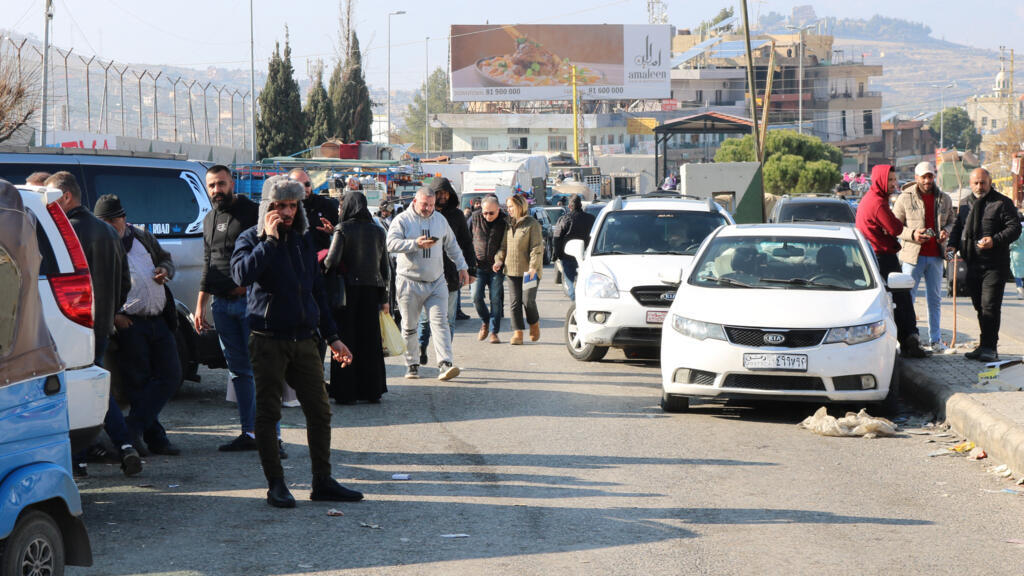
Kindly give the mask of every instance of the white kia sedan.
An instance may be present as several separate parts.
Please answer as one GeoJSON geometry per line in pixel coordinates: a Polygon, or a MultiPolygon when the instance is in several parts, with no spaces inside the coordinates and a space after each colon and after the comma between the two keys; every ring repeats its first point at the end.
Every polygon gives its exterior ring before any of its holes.
{"type": "Polygon", "coordinates": [[[676,278],[664,278],[665,283],[682,280],[664,323],[661,343],[662,409],[670,413],[688,410],[690,398],[726,400],[736,398],[780,399],[821,402],[883,403],[893,405],[898,394],[897,341],[890,296],[885,288],[906,289],[913,285],[910,275],[894,273],[882,279],[868,242],[855,228],[846,226],[760,224],[726,226],[714,232],[693,260],[676,278]]]}

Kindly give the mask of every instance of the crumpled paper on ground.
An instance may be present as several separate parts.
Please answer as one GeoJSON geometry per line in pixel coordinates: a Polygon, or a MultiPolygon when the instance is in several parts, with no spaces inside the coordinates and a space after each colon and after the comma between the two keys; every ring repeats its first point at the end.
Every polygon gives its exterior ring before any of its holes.
{"type": "Polygon", "coordinates": [[[843,437],[862,436],[866,438],[871,438],[894,435],[897,430],[897,425],[885,418],[870,416],[864,408],[858,413],[849,412],[842,418],[838,419],[827,414],[827,408],[823,406],[816,411],[813,416],[807,417],[799,426],[824,436],[843,437]]]}

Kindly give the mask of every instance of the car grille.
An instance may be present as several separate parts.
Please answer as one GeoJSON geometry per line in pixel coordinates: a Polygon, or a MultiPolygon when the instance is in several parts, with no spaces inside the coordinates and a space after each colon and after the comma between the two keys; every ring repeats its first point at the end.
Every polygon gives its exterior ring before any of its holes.
{"type": "Polygon", "coordinates": [[[763,390],[803,390],[824,391],[825,387],[822,379],[817,377],[752,374],[731,374],[726,376],[722,388],[743,388],[763,390]]]}
{"type": "Polygon", "coordinates": [[[823,329],[769,330],[726,326],[725,330],[730,342],[743,346],[760,347],[774,347],[797,348],[818,346],[824,338],[827,330],[823,329]],[[765,341],[765,334],[779,335],[785,338],[783,342],[770,344],[765,341]]]}
{"type": "Polygon", "coordinates": [[[675,293],[677,289],[671,286],[638,286],[631,289],[631,293],[634,297],[642,306],[651,307],[668,307],[672,304],[675,293]],[[662,297],[667,294],[670,295],[668,300],[662,297]]]}

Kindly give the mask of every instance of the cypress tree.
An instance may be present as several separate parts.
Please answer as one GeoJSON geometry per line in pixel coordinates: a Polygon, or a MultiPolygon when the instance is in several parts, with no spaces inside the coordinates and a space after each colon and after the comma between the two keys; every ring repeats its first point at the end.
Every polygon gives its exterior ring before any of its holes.
{"type": "Polygon", "coordinates": [[[309,92],[305,112],[305,119],[306,133],[305,142],[308,149],[319,145],[326,141],[332,134],[331,127],[334,123],[332,106],[326,90],[323,84],[323,67],[321,63],[317,65],[313,84],[309,92]]]}
{"type": "Polygon", "coordinates": [[[330,133],[332,137],[342,138],[341,118],[343,87],[342,77],[343,67],[342,61],[340,59],[335,62],[329,81],[328,88],[328,94],[332,110],[330,133]]]}
{"type": "Polygon", "coordinates": [[[289,155],[302,149],[305,134],[299,89],[291,63],[291,50],[286,26],[286,40],[283,59],[281,55],[279,43],[275,43],[275,49],[268,66],[268,78],[263,90],[258,97],[260,107],[257,119],[258,154],[262,157],[289,155]]]}
{"type": "Polygon", "coordinates": [[[357,35],[353,32],[350,44],[350,52],[347,56],[346,63],[338,91],[338,97],[335,114],[338,125],[337,135],[346,142],[355,142],[361,140],[368,141],[372,139],[372,104],[361,66],[361,55],[357,35]]]}

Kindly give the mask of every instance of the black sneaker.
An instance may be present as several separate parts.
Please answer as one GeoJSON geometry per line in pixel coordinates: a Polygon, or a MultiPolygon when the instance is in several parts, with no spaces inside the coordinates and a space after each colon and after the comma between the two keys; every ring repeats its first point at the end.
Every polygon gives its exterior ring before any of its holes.
{"type": "Polygon", "coordinates": [[[928,356],[928,354],[920,345],[919,340],[915,337],[908,337],[901,344],[900,350],[901,356],[907,358],[924,358],[928,356]]]}
{"type": "Polygon", "coordinates": [[[91,463],[105,463],[118,462],[119,460],[109,451],[104,447],[102,443],[97,442],[89,447],[87,451],[85,461],[91,463]]]}
{"type": "Polygon", "coordinates": [[[420,365],[425,365],[428,361],[427,350],[427,346],[420,346],[420,354],[419,361],[420,365]]]}
{"type": "Polygon", "coordinates": [[[440,362],[438,369],[439,371],[438,376],[438,380],[445,381],[452,379],[460,374],[460,369],[449,362],[440,362]]]}
{"type": "Polygon", "coordinates": [[[142,471],[142,461],[136,449],[129,445],[121,448],[120,453],[121,465],[121,469],[124,475],[129,477],[138,474],[142,471]]]}
{"type": "Polygon", "coordinates": [[[984,362],[995,362],[999,360],[999,357],[997,353],[994,349],[986,347],[980,347],[979,349],[980,351],[975,359],[984,362]]]}
{"type": "Polygon", "coordinates": [[[312,488],[310,499],[316,501],[335,501],[354,502],[362,500],[364,495],[360,492],[345,488],[330,476],[314,476],[312,484],[312,488]]]}
{"type": "Polygon", "coordinates": [[[83,478],[88,477],[87,463],[83,462],[73,462],[73,478],[83,478]]]}
{"type": "Polygon", "coordinates": [[[974,360],[978,359],[981,354],[983,350],[983,347],[979,346],[973,350],[964,354],[964,357],[970,359],[974,360]]]}
{"type": "Polygon", "coordinates": [[[257,444],[254,438],[245,433],[241,433],[238,437],[229,442],[219,446],[218,450],[224,452],[251,451],[257,450],[257,444]]]}
{"type": "Polygon", "coordinates": [[[405,376],[406,379],[419,379],[418,369],[419,365],[409,365],[407,369],[405,376]]]}

